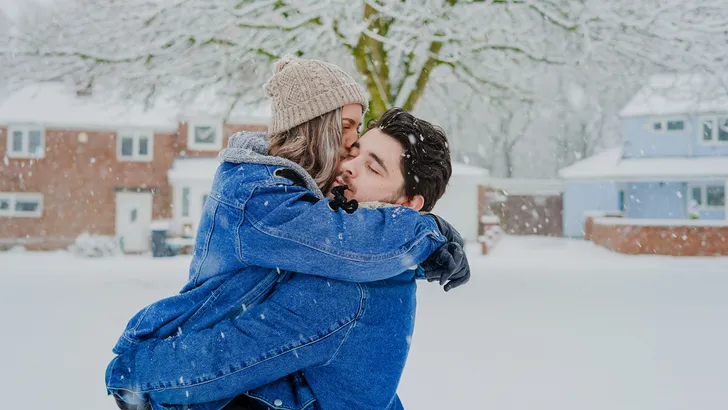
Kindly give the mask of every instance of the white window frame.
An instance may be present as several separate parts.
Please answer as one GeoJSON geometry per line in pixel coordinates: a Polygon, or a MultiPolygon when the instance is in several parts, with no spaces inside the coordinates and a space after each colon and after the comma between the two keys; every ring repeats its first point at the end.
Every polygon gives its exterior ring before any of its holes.
{"type": "Polygon", "coordinates": [[[698,210],[723,210],[725,207],[725,205],[708,205],[707,200],[707,187],[724,187],[724,204],[726,203],[728,192],[725,191],[725,184],[717,182],[715,183],[697,183],[689,184],[688,189],[688,207],[691,200],[693,199],[692,192],[694,188],[700,188],[701,192],[701,203],[697,207],[698,210]]]}
{"type": "Polygon", "coordinates": [[[21,159],[40,159],[45,158],[46,145],[45,130],[43,127],[34,125],[10,125],[7,130],[7,145],[6,154],[8,158],[21,159]],[[41,152],[38,154],[32,154],[28,151],[29,147],[29,134],[31,130],[40,131],[41,139],[41,152]],[[13,151],[14,132],[21,131],[23,134],[23,140],[21,152],[13,151]]]}
{"type": "Polygon", "coordinates": [[[198,120],[194,121],[189,121],[188,123],[187,136],[188,134],[187,143],[188,149],[199,151],[218,151],[222,149],[223,131],[223,126],[222,121],[212,120],[198,120]],[[203,143],[199,143],[195,141],[194,131],[196,127],[212,127],[215,131],[215,141],[211,144],[203,143]]]}
{"type": "Polygon", "coordinates": [[[718,140],[719,134],[719,130],[720,125],[719,120],[728,120],[728,114],[724,114],[722,115],[706,115],[699,117],[699,125],[697,135],[698,140],[699,144],[706,146],[719,146],[728,145],[728,141],[722,141],[718,140]],[[712,120],[714,125],[710,141],[703,140],[703,123],[707,120],[712,120]]]}
{"type": "Polygon", "coordinates": [[[154,133],[150,130],[121,130],[117,132],[117,161],[143,162],[152,162],[154,155],[154,133]],[[122,155],[122,143],[123,137],[132,137],[133,141],[132,146],[132,155],[128,156],[122,155]],[[148,151],[147,155],[140,155],[139,153],[140,139],[144,137],[148,139],[148,151]]]}
{"type": "Polygon", "coordinates": [[[685,117],[665,117],[661,118],[652,118],[647,125],[649,131],[654,134],[673,134],[685,132],[688,130],[689,124],[685,117]],[[682,121],[684,126],[682,130],[667,130],[667,122],[673,122],[675,121],[682,121]],[[661,123],[662,130],[654,130],[654,123],[661,123]]]}
{"type": "Polygon", "coordinates": [[[43,203],[44,197],[42,193],[29,193],[7,192],[0,192],[0,199],[9,200],[9,210],[0,210],[0,217],[13,217],[38,218],[42,217],[43,211],[43,203]],[[18,199],[27,200],[36,200],[39,204],[38,209],[33,212],[20,212],[15,209],[18,199]]]}

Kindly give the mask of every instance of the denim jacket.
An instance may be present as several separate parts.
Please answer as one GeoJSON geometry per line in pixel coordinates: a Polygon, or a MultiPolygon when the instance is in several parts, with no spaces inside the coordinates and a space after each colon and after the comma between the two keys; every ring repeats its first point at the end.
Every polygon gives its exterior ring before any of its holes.
{"type": "Polygon", "coordinates": [[[362,208],[351,214],[333,210],[312,182],[295,164],[275,163],[281,159],[265,156],[263,136],[239,135],[231,138],[231,152],[223,152],[224,163],[219,167],[199,226],[188,283],[179,294],[148,306],[131,319],[114,349],[118,355],[107,368],[106,380],[109,393],[133,392],[148,396],[153,404],[164,407],[163,403],[200,404],[199,408],[220,408],[209,404],[273,382],[291,373],[320,365],[322,358],[338,349],[342,341],[328,334],[345,335],[359,313],[337,308],[310,323],[311,334],[289,305],[296,299],[275,299],[278,289],[263,306],[255,306],[270,294],[275,285],[287,277],[286,271],[300,272],[289,283],[318,283],[318,287],[299,286],[294,292],[316,299],[320,284],[339,290],[325,305],[364,300],[368,285],[358,284],[388,279],[421,262],[445,242],[433,219],[406,208],[362,208]],[[290,315],[280,315],[274,333],[282,335],[282,340],[248,322],[259,320],[267,324],[264,313],[252,314],[253,309],[272,309],[272,300],[278,300],[278,308],[290,315]],[[317,347],[307,366],[280,352],[298,351],[302,345],[317,347]],[[288,174],[280,171],[289,168],[304,176],[304,188],[288,174]],[[274,372],[266,371],[267,366],[253,365],[261,361],[276,367],[274,372]],[[241,152],[245,161],[229,162],[241,152]],[[222,343],[219,350],[211,350],[215,343],[222,343]],[[201,355],[188,358],[179,354],[201,355]]]}

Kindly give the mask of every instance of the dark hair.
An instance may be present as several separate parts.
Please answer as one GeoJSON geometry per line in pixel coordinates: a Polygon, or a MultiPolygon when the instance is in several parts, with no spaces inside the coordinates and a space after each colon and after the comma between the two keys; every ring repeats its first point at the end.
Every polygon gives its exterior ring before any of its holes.
{"type": "Polygon", "coordinates": [[[450,153],[446,134],[442,128],[420,119],[400,108],[392,108],[383,114],[380,119],[369,123],[369,129],[377,127],[385,134],[397,140],[403,146],[402,169],[405,182],[404,193],[409,199],[419,194],[423,196],[424,200],[422,211],[431,211],[437,201],[441,198],[445,191],[452,173],[450,153]]]}

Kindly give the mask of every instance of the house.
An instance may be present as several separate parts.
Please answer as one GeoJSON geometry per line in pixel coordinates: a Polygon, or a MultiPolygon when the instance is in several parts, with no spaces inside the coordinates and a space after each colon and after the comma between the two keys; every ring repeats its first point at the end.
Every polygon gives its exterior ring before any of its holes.
{"type": "MultiPolygon", "coordinates": [[[[564,204],[564,234],[571,237],[582,237],[586,234],[585,220],[599,212],[616,214],[627,220],[608,222],[615,226],[649,226],[675,229],[701,226],[717,228],[725,224],[728,213],[726,194],[728,187],[728,95],[724,89],[708,88],[704,78],[688,75],[660,75],[652,77],[620,112],[624,142],[620,147],[608,150],[561,170],[560,175],[565,181],[564,204]]],[[[659,253],[653,245],[643,238],[637,243],[659,253]]],[[[672,238],[675,232],[663,230],[659,232],[672,238]]],[[[602,219],[598,225],[608,224],[602,219]]],[[[680,234],[679,238],[691,236],[680,234]]]]}
{"type": "Polygon", "coordinates": [[[67,247],[83,232],[122,238],[124,251],[143,252],[150,249],[149,235],[153,220],[174,219],[185,225],[187,231],[194,232],[201,207],[210,185],[198,182],[203,177],[211,179],[215,169],[201,159],[212,159],[227,142],[227,137],[240,130],[265,131],[269,113],[259,108],[237,107],[228,113],[226,102],[212,93],[203,95],[185,107],[168,100],[161,100],[147,109],[140,105],[124,103],[109,90],[78,91],[71,85],[58,83],[42,83],[26,87],[6,97],[0,106],[0,246],[24,245],[31,248],[50,249],[67,247]]]}

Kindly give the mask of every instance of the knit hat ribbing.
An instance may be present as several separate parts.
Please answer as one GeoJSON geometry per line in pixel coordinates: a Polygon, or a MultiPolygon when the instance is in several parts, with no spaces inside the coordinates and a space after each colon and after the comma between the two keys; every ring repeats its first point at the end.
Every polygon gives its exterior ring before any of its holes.
{"type": "Polygon", "coordinates": [[[368,100],[361,86],[349,75],[336,65],[317,60],[309,60],[290,57],[284,57],[276,66],[273,76],[269,79],[265,86],[266,93],[271,99],[271,119],[268,132],[272,135],[288,130],[296,126],[348,104],[360,104],[366,112],[368,105],[368,100]]]}

